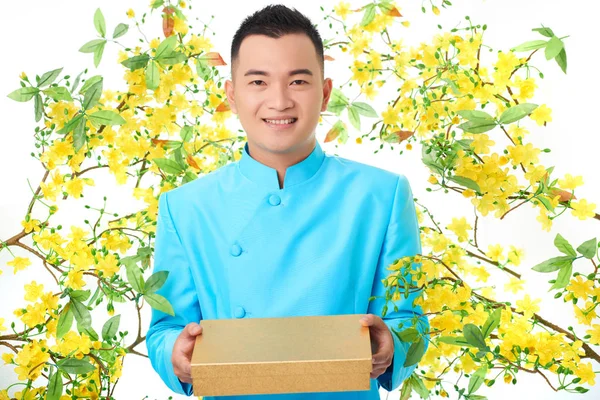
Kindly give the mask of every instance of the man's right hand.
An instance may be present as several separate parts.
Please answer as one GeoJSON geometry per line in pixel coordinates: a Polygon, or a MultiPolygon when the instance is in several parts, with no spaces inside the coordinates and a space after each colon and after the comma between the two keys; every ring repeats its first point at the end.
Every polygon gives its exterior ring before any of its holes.
{"type": "Polygon", "coordinates": [[[176,340],[173,348],[171,361],[173,365],[175,375],[183,382],[188,383],[192,383],[191,368],[191,359],[196,339],[196,337],[202,333],[202,326],[196,323],[189,323],[185,327],[176,340]]]}

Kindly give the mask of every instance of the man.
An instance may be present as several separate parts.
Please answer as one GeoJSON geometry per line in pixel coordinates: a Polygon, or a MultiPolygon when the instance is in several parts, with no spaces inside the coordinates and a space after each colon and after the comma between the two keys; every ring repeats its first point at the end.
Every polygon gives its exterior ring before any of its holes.
{"type": "Polygon", "coordinates": [[[231,50],[232,80],[226,82],[225,89],[232,111],[237,114],[248,137],[241,159],[160,196],[155,248],[155,271],[166,270],[171,273],[160,291],[173,305],[175,317],[154,309],[146,343],[153,367],[172,391],[192,395],[190,362],[195,336],[202,334],[201,319],[255,318],[366,313],[366,321],[357,322],[369,327],[372,340],[373,366],[370,391],[334,392],[218,397],[225,399],[328,399],[379,399],[378,388],[395,391],[417,366],[403,367],[409,344],[400,341],[391,329],[401,330],[411,326],[411,317],[420,316],[419,332],[426,333],[430,325],[420,309],[412,307],[415,293],[392,304],[384,320],[380,317],[385,303],[385,288],[382,281],[392,272],[386,268],[399,258],[421,253],[418,225],[411,190],[406,176],[324,153],[314,136],[321,112],[326,110],[332,87],[331,78],[324,79],[323,41],[307,17],[282,5],[271,5],[253,14],[244,21],[234,37],[231,50]],[[369,302],[370,295],[380,297],[369,302]]]}

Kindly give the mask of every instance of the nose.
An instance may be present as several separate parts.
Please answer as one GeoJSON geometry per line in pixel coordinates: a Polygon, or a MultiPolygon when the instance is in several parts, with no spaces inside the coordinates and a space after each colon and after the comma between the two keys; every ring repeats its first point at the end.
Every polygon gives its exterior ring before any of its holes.
{"type": "Polygon", "coordinates": [[[293,102],[289,94],[287,84],[280,85],[273,85],[273,88],[269,96],[271,99],[271,108],[278,110],[284,110],[293,106],[293,102]]]}

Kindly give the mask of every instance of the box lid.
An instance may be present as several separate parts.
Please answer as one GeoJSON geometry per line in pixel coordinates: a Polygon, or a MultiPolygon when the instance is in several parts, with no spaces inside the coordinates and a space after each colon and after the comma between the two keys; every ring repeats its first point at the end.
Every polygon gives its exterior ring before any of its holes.
{"type": "Polygon", "coordinates": [[[303,316],[272,318],[222,319],[204,319],[199,323],[203,328],[202,334],[197,336],[191,363],[194,375],[206,378],[221,376],[294,375],[317,374],[338,374],[362,372],[370,372],[372,368],[370,336],[369,328],[363,326],[358,320],[366,314],[346,314],[322,316],[303,316]]]}

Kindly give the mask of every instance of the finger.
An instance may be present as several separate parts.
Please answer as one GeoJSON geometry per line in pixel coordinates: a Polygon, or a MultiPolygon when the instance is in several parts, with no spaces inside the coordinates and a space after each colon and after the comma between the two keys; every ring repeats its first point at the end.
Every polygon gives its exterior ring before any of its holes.
{"type": "Polygon", "coordinates": [[[194,337],[198,335],[202,332],[202,326],[196,323],[188,323],[184,329],[184,335],[190,337],[194,337]]]}

